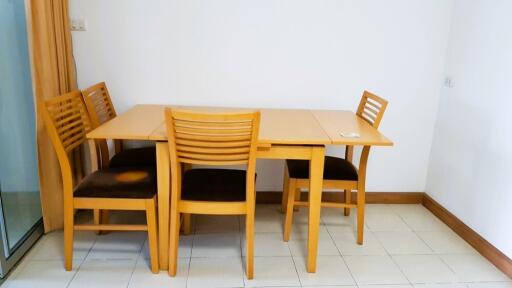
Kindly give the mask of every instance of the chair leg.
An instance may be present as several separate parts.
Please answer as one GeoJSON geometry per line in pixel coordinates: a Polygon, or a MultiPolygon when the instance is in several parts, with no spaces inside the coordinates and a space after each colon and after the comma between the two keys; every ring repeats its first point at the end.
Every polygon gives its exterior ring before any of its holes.
{"type": "Polygon", "coordinates": [[[248,205],[253,207],[248,207],[246,218],[246,273],[248,279],[253,279],[254,273],[254,216],[254,207],[253,203],[248,205]]]}
{"type": "MultiPolygon", "coordinates": [[[[93,221],[94,225],[98,225],[101,224],[101,210],[99,209],[93,209],[93,221]]],[[[98,235],[102,234],[101,233],[101,230],[97,230],[94,232],[98,235]]]]}
{"type": "MultiPolygon", "coordinates": [[[[100,223],[103,224],[108,224],[109,222],[109,210],[102,209],[100,213],[100,223]]],[[[102,231],[105,232],[107,231],[102,231]]]]}
{"type": "Polygon", "coordinates": [[[191,214],[187,213],[184,213],[183,216],[183,234],[185,235],[189,235],[191,230],[191,214]]]}
{"type": "Polygon", "coordinates": [[[363,243],[364,224],[365,208],[365,191],[364,187],[359,187],[357,193],[357,244],[362,245],[363,243]]]}
{"type": "Polygon", "coordinates": [[[72,271],[73,249],[74,227],[74,209],[71,207],[65,207],[64,210],[64,265],[66,271],[72,271]]]}
{"type": "MultiPolygon", "coordinates": [[[[109,222],[109,210],[101,209],[93,209],[93,222],[95,225],[104,224],[108,224],[109,222]]],[[[108,232],[110,231],[105,231],[97,230],[94,232],[98,235],[102,235],[110,233],[108,232]]]]}
{"type": "Polygon", "coordinates": [[[180,214],[177,210],[176,206],[171,209],[170,214],[169,249],[169,260],[168,272],[170,276],[174,277],[177,272],[177,263],[179,242],[180,222],[180,214]]]}
{"type": "Polygon", "coordinates": [[[281,205],[282,205],[281,209],[282,213],[284,213],[286,212],[286,208],[289,190],[289,182],[290,180],[286,163],[285,162],[283,188],[282,201],[281,205]]]}
{"type": "Polygon", "coordinates": [[[155,274],[159,272],[158,249],[157,244],[158,246],[157,237],[157,225],[156,202],[156,198],[151,198],[153,199],[146,200],[146,214],[148,231],[148,242],[150,258],[151,266],[151,271],[155,274]]]}
{"type": "MultiPolygon", "coordinates": [[[[109,214],[110,216],[109,210],[102,209],[100,213],[100,223],[103,224],[109,224],[109,214]]],[[[103,235],[108,234],[112,231],[100,231],[100,233],[98,234],[103,235]]]]}
{"type": "MultiPolygon", "coordinates": [[[[351,192],[352,194],[351,190],[345,190],[345,202],[346,204],[350,204],[351,202],[351,192]]],[[[349,216],[351,211],[351,208],[344,208],[344,214],[345,216],[349,216]]]]}
{"type": "Polygon", "coordinates": [[[294,209],[295,195],[296,186],[295,179],[290,179],[289,190],[287,194],[288,194],[286,213],[285,217],[284,230],[283,241],[288,242],[290,237],[290,233],[292,228],[293,213],[294,209]]]}
{"type": "MultiPolygon", "coordinates": [[[[300,201],[301,199],[301,190],[300,188],[296,188],[295,191],[295,201],[300,201]]],[[[300,207],[298,206],[294,206],[294,211],[299,211],[300,207]]]]}

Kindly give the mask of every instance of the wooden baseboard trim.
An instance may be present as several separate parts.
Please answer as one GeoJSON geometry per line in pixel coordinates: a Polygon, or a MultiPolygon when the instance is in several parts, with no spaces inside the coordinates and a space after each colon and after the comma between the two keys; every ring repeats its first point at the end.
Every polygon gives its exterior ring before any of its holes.
{"type": "MultiPolygon", "coordinates": [[[[366,192],[366,203],[375,204],[421,204],[423,200],[424,192],[366,192]]],[[[357,199],[357,196],[355,192],[352,193],[352,199],[357,199]]]]}
{"type": "Polygon", "coordinates": [[[509,277],[512,278],[512,260],[464,223],[454,215],[428,195],[426,193],[423,198],[423,205],[469,244],[473,247],[482,255],[509,277]]]}
{"type": "MultiPolygon", "coordinates": [[[[366,192],[366,203],[373,204],[421,204],[423,200],[424,194],[423,192],[366,192]]],[[[281,191],[267,191],[263,192],[258,192],[256,198],[257,204],[274,204],[281,203],[282,193],[281,191]]],[[[322,197],[323,201],[336,202],[344,202],[344,193],[340,191],[341,192],[323,192],[322,197]]],[[[301,199],[307,199],[307,192],[302,192],[301,199]]],[[[352,198],[354,202],[357,197],[356,192],[352,192],[352,198]]]]}

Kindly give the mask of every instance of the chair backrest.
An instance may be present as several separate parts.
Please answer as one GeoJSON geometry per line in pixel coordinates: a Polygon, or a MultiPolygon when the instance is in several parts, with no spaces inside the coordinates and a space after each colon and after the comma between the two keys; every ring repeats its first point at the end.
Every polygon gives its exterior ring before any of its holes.
{"type": "Polygon", "coordinates": [[[183,163],[188,164],[212,165],[214,166],[225,165],[254,164],[250,162],[255,162],[259,129],[260,112],[223,114],[215,113],[203,113],[180,110],[166,109],[165,113],[171,160],[177,164],[183,163]]]}
{"type": "MultiPolygon", "coordinates": [[[[101,82],[82,90],[82,96],[88,112],[93,129],[108,121],[116,117],[117,115],[108,90],[106,86],[105,82],[101,82]]],[[[98,156],[102,167],[108,167],[110,156],[107,141],[104,139],[97,139],[96,142],[99,151],[98,156]]],[[[120,140],[115,142],[115,152],[117,153],[122,150],[122,143],[120,140]]]]}
{"type": "Polygon", "coordinates": [[[368,91],[364,91],[363,95],[359,104],[356,114],[362,118],[375,128],[378,128],[382,119],[388,103],[386,100],[368,91]]]}
{"type": "Polygon", "coordinates": [[[59,160],[64,186],[64,191],[72,193],[73,183],[73,178],[72,161],[70,157],[72,151],[86,141],[86,135],[91,129],[91,123],[82,99],[81,93],[77,90],[48,100],[41,104],[43,119],[49,135],[59,160]]]}
{"type": "Polygon", "coordinates": [[[90,116],[91,121],[94,127],[96,127],[117,116],[107,88],[105,82],[100,82],[82,91],[83,98],[90,116]]]}

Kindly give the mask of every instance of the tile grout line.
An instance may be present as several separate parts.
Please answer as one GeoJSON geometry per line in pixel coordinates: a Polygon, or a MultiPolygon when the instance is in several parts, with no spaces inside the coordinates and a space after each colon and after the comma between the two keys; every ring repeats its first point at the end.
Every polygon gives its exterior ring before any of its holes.
{"type": "MultiPolygon", "coordinates": [[[[185,288],[187,288],[189,284],[189,278],[191,265],[193,249],[197,231],[197,222],[196,224],[197,218],[192,214],[190,214],[190,224],[193,225],[193,231],[191,243],[190,253],[188,258],[189,260],[187,270],[187,274],[185,282],[185,288]]],[[[179,251],[179,246],[178,249],[179,251]]]]}
{"type": "Polygon", "coordinates": [[[144,247],[148,240],[149,235],[147,235],[145,240],[143,242],[139,251],[139,253],[132,269],[132,271],[129,278],[128,282],[126,286],[126,288],[128,288],[133,278],[133,275],[137,267],[138,262],[140,258],[144,259],[144,257],[143,253],[144,247]]]}
{"type": "MultiPolygon", "coordinates": [[[[375,237],[376,239],[386,252],[388,256],[395,265],[411,286],[414,286],[414,284],[404,272],[402,268],[395,260],[393,256],[383,244],[379,238],[380,237],[375,237]]],[[[397,216],[398,216],[401,221],[412,231],[412,229],[403,219],[399,213],[394,210],[391,206],[387,204],[386,206],[397,216]]]]}
{"type": "Polygon", "coordinates": [[[433,254],[436,254],[435,250],[417,233],[419,231],[415,231],[414,228],[409,225],[405,220],[402,215],[397,212],[393,210],[400,219],[404,222],[407,227],[411,229],[410,231],[414,233],[421,241],[423,243],[431,250],[433,254]]]}
{"type": "MultiPolygon", "coordinates": [[[[296,273],[297,279],[298,277],[300,287],[304,287],[304,285],[303,284],[297,268],[297,265],[293,256],[290,246],[288,242],[286,242],[288,250],[294,266],[294,269],[296,273]]],[[[285,219],[282,217],[280,217],[284,219],[282,219],[282,224],[284,227],[284,223],[285,219]]],[[[291,225],[293,229],[293,221],[291,225]]],[[[305,262],[306,266],[307,264],[307,259],[305,262]]],[[[307,267],[306,269],[306,273],[308,273],[307,271],[307,267]]],[[[292,213],[295,213],[293,210],[292,213]]]]}
{"type": "MultiPolygon", "coordinates": [[[[408,284],[413,286],[414,285],[411,281],[405,274],[401,268],[394,260],[391,254],[387,250],[378,238],[378,237],[375,236],[376,241],[381,245],[386,254],[392,261],[399,270],[400,272],[405,278],[409,283],[408,284]]],[[[369,232],[373,235],[374,235],[373,231],[368,227],[368,231],[365,232],[367,233],[363,233],[363,235],[368,233],[369,232]]],[[[391,210],[392,214],[398,215],[397,214],[393,209],[392,209],[388,206],[391,210]]],[[[359,282],[358,284],[356,280],[356,284],[359,288],[360,287],[359,282]]],[[[365,221],[363,229],[367,226],[365,221]]],[[[348,268],[352,276],[353,276],[348,265],[347,266],[348,268]]],[[[371,255],[359,255],[362,256],[373,256],[371,255]]],[[[403,285],[401,284],[390,284],[393,285],[403,285]]],[[[402,219],[401,217],[399,218],[407,225],[402,219]]],[[[342,258],[345,260],[344,256],[342,254],[342,258]]],[[[338,246],[336,245],[335,245],[338,250],[339,250],[338,246]]],[[[378,284],[381,285],[388,285],[386,284],[378,284]]],[[[329,231],[328,231],[331,236],[332,238],[332,236],[329,231]]],[[[358,256],[356,255],[351,255],[354,256],[358,256]]],[[[339,251],[340,253],[341,255],[341,251],[339,251]]],[[[366,212],[365,215],[366,217],[366,212]]],[[[374,255],[377,256],[379,255],[374,255]]]]}
{"type": "Polygon", "coordinates": [[[34,257],[29,254],[34,254],[41,249],[42,244],[47,241],[47,235],[43,234],[29,249],[8,273],[1,283],[2,285],[7,284],[7,288],[10,286],[12,281],[17,279],[18,275],[24,271],[29,262],[33,262],[32,257],[34,257]]]}
{"type": "MultiPolygon", "coordinates": [[[[446,265],[450,271],[454,274],[456,278],[456,282],[454,283],[463,283],[459,281],[459,276],[452,268],[441,256],[441,254],[437,253],[421,236],[418,232],[421,232],[419,231],[415,231],[414,228],[409,225],[405,220],[402,215],[400,215],[397,211],[396,213],[400,218],[423,243],[431,250],[433,254],[428,254],[437,256],[438,259],[440,259],[442,263],[446,265]]],[[[435,217],[435,215],[434,215],[429,211],[430,214],[435,217]]]]}
{"type": "MultiPolygon", "coordinates": [[[[327,227],[326,226],[326,230],[338,253],[346,267],[353,281],[353,283],[357,286],[355,287],[359,287],[359,286],[344,256],[341,252],[333,236],[327,227]]],[[[344,216],[343,214],[343,217],[351,217],[349,216],[344,216]]],[[[321,221],[323,221],[322,218],[321,216],[321,221]]],[[[351,213],[353,212],[352,210],[351,213]]]]}
{"type": "MultiPolygon", "coordinates": [[[[409,283],[410,285],[414,286],[414,282],[413,284],[410,278],[405,274],[402,268],[395,260],[393,256],[385,247],[379,239],[378,237],[375,237],[376,239],[379,243],[384,249],[386,251],[387,255],[395,265],[398,269],[400,272],[405,278],[409,283]]],[[[395,284],[398,285],[402,285],[400,284],[395,284]]]]}
{"type": "MultiPolygon", "coordinates": [[[[92,244],[88,250],[82,261],[81,261],[72,277],[66,286],[66,288],[67,288],[71,285],[72,281],[76,278],[76,276],[80,270],[80,269],[85,262],[87,258],[92,250],[98,239],[99,235],[97,233],[92,244]]],[[[73,245],[74,247],[74,243],[75,233],[73,233],[73,245]]],[[[94,231],[93,233],[95,233],[94,231]]],[[[73,252],[74,254],[74,251],[73,252]]]]}
{"type": "MultiPolygon", "coordinates": [[[[462,284],[468,287],[467,283],[479,283],[477,282],[463,282],[459,281],[459,276],[445,260],[441,257],[442,253],[437,253],[420,235],[416,232],[423,232],[421,231],[417,231],[407,223],[401,214],[397,212],[392,209],[395,214],[399,216],[399,217],[411,230],[422,242],[423,243],[432,251],[432,254],[405,254],[407,255],[411,255],[436,256],[442,263],[446,265],[449,270],[454,274],[456,278],[455,282],[443,282],[423,283],[420,284],[462,284]]],[[[459,253],[462,255],[471,255],[468,253],[459,253]]],[[[414,283],[410,283],[413,285],[414,287],[414,283]]],[[[428,213],[432,214],[430,211],[428,213]]],[[[424,231],[427,232],[431,232],[429,231],[424,231]]],[[[438,232],[436,231],[431,231],[434,232],[438,232]]],[[[451,254],[449,253],[444,253],[447,254],[451,254]]],[[[435,215],[431,215],[434,216],[435,218],[435,215]]],[[[393,258],[392,255],[391,258],[393,258]]]]}

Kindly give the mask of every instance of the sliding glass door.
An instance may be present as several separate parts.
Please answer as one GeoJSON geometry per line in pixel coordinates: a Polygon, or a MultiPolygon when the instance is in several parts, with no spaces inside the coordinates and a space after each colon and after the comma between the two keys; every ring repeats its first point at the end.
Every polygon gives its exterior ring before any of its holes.
{"type": "Polygon", "coordinates": [[[41,209],[39,195],[38,162],[37,163],[35,114],[28,49],[24,0],[0,0],[0,199],[1,203],[0,226],[1,230],[0,239],[0,252],[1,276],[3,277],[8,271],[42,233],[41,209]]]}

